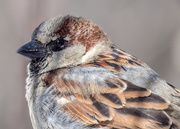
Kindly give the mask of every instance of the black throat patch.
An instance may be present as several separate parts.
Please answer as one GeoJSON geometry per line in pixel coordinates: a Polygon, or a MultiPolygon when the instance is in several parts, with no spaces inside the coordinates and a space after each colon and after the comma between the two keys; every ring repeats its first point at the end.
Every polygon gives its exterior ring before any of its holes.
{"type": "Polygon", "coordinates": [[[30,70],[30,74],[35,75],[33,74],[38,74],[42,69],[46,68],[48,64],[46,60],[46,58],[39,58],[41,59],[31,60],[29,68],[30,70]]]}

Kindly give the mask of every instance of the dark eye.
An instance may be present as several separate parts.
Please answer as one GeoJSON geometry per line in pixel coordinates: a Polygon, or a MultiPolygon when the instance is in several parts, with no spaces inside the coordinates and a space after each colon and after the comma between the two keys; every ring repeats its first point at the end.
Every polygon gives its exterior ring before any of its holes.
{"type": "Polygon", "coordinates": [[[67,47],[67,41],[62,38],[58,38],[57,40],[53,41],[50,42],[47,46],[48,49],[55,52],[62,50],[66,47],[67,47]]]}

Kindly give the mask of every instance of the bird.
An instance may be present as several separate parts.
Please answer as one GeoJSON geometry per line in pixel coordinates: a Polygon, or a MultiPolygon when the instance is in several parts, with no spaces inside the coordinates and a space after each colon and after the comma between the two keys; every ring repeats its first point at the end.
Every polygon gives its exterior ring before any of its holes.
{"type": "Polygon", "coordinates": [[[108,37],[106,33],[97,25],[90,20],[80,17],[69,15],[59,16],[49,19],[41,23],[34,31],[31,36],[30,42],[24,45],[17,50],[18,53],[30,59],[27,69],[28,76],[26,80],[26,99],[28,104],[31,121],[34,129],[180,129],[180,91],[175,87],[166,81],[146,64],[135,57],[118,48],[108,37]]]}

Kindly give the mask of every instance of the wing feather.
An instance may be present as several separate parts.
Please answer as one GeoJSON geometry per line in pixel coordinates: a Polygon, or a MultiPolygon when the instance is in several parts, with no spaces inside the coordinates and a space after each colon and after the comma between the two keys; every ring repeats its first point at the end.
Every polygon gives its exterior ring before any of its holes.
{"type": "Polygon", "coordinates": [[[122,79],[117,75],[111,71],[105,69],[93,67],[83,68],[82,67],[78,69],[73,69],[69,71],[56,73],[56,76],[51,83],[55,85],[60,92],[58,102],[60,108],[69,114],[72,118],[80,121],[88,126],[92,126],[100,127],[107,126],[113,128],[148,129],[147,128],[155,129],[158,128],[167,129],[171,126],[172,122],[168,116],[163,110],[167,108],[169,104],[169,102],[163,98],[153,93],[149,90],[145,88],[140,87],[132,83],[122,79]],[[58,73],[58,79],[57,77],[58,73]],[[63,100],[66,99],[66,101],[63,100]]]}

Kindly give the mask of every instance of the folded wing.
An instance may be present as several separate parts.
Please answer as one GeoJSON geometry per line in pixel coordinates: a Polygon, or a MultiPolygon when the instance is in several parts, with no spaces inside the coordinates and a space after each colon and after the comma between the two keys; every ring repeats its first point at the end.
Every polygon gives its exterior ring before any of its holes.
{"type": "Polygon", "coordinates": [[[151,91],[147,89],[137,86],[132,83],[127,81],[120,78],[114,73],[106,69],[89,67],[88,68],[84,68],[80,68],[72,69],[70,71],[55,73],[56,77],[53,78],[51,73],[52,81],[47,83],[51,85],[54,84],[58,88],[60,92],[58,103],[61,109],[68,113],[73,118],[78,120],[88,126],[101,127],[106,126],[114,128],[141,129],[157,129],[155,128],[169,129],[172,123],[168,116],[163,110],[167,108],[169,104],[169,102],[163,98],[155,94],[151,93],[151,91]]]}

